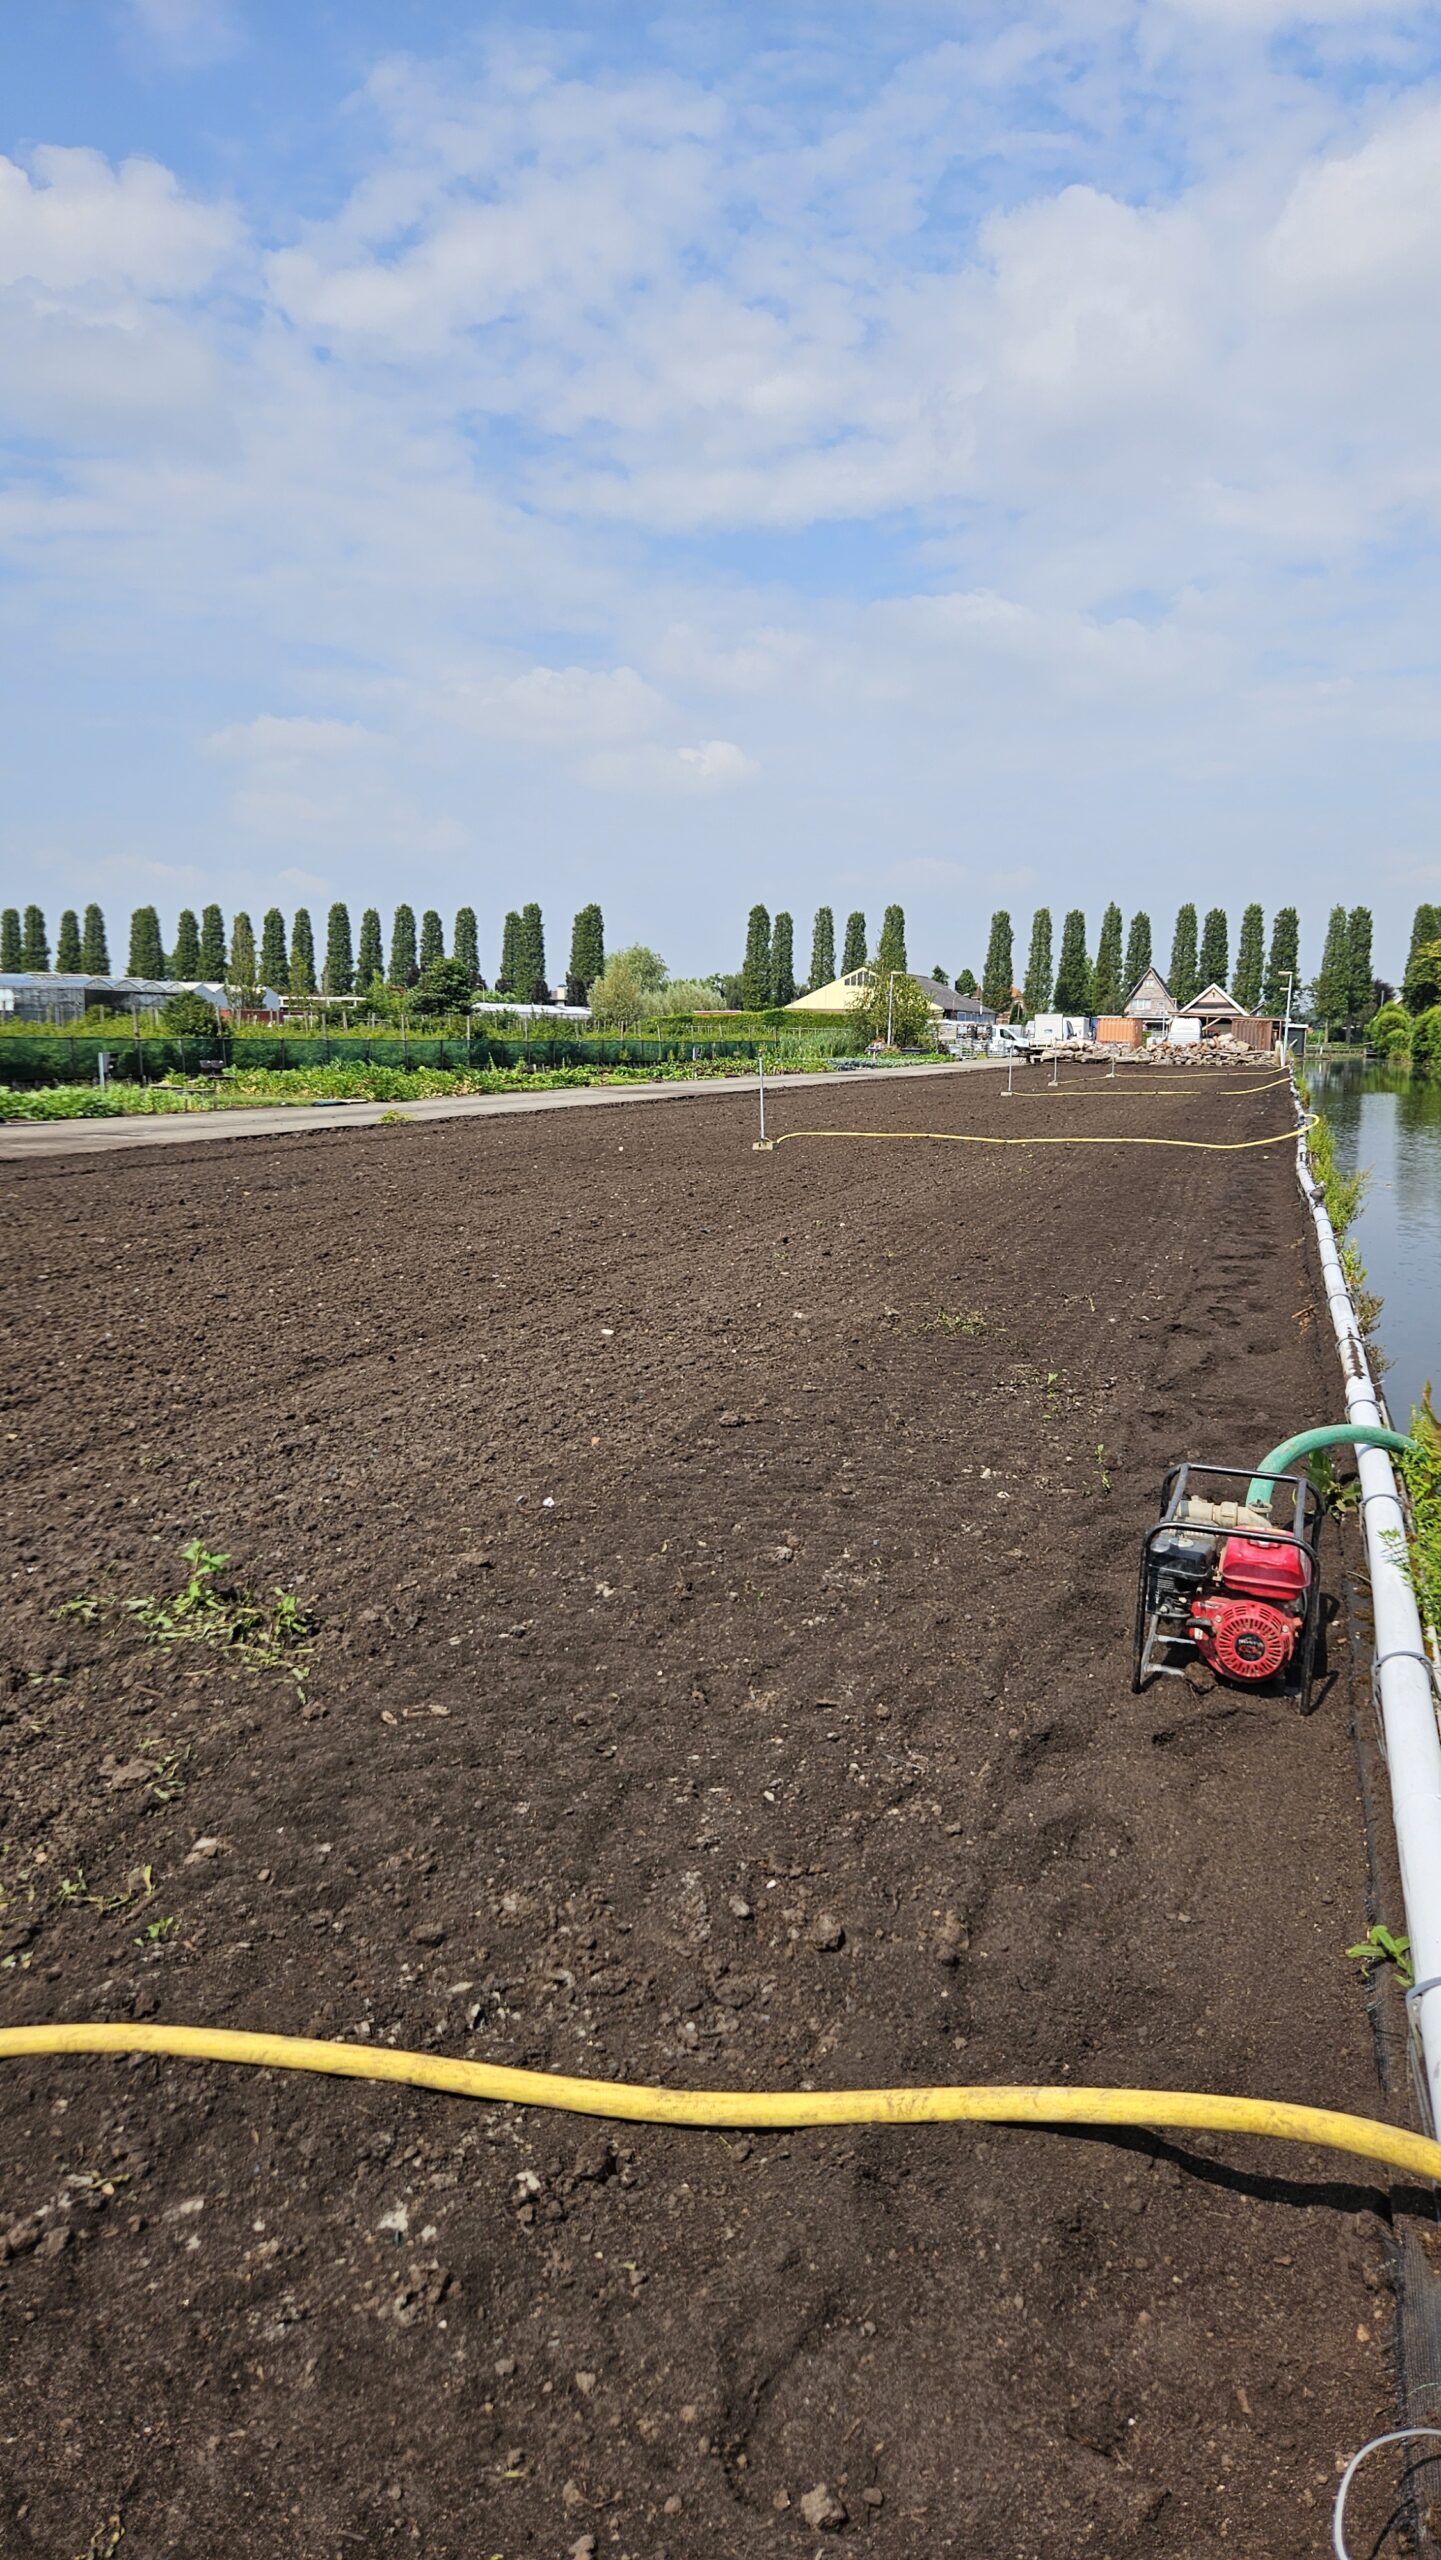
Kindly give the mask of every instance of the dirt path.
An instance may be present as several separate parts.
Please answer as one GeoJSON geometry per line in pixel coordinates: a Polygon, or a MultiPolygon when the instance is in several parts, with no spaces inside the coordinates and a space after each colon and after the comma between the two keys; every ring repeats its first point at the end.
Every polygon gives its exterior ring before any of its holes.
{"type": "MultiPolygon", "coordinates": [[[[1261,1696],[1127,1687],[1135,1550],[1165,1463],[1187,1453],[1243,1463],[1337,1402],[1286,1146],[1242,1154],[752,1145],[752,1104],[478,1120],[14,1171],[5,1277],[9,1697],[3,1712],[5,2018],[149,2016],[382,2039],[563,2069],[718,2085],[1070,2078],[1226,2088],[1381,2112],[1364,2006],[1342,1950],[1364,1925],[1365,1858],[1342,1679],[1307,1723],[1261,1696]],[[255,1586],[297,1590],[323,1623],[309,1690],[52,1613],[71,1594],[171,1590],[196,1534],[255,1586]]],[[[623,2130],[366,2088],[140,2061],[4,2069],[0,2553],[72,2560],[119,2515],[136,2560],[325,2560],[415,2548],[435,2560],[784,2554],[852,2541],[891,2555],[1315,2554],[1336,2464],[1391,2408],[1388,2199],[1361,2169],[1234,2143],[941,2131],[739,2138],[623,2130]],[[817,2530],[802,2502],[823,2482],[846,2523],[817,2530]]],[[[1261,1134],[1284,1125],[1281,1095],[1016,1099],[984,1078],[787,1096],[785,1124],[1261,1134]]]]}

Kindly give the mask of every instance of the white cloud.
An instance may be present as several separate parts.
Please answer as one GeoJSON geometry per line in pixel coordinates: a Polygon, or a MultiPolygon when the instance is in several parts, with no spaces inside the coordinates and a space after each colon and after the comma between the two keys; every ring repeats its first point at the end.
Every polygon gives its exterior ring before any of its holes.
{"type": "Polygon", "coordinates": [[[583,766],[583,778],[597,790],[685,796],[722,793],[755,779],[759,767],[738,745],[722,739],[696,745],[675,747],[648,745],[602,751],[583,766]]]}
{"type": "Polygon", "coordinates": [[[124,0],[129,23],[137,38],[160,60],[177,69],[202,69],[228,58],[241,44],[241,32],[230,0],[124,0]]]}
{"type": "Polygon", "coordinates": [[[29,170],[0,154],[0,285],[24,283],[66,293],[125,287],[153,298],[192,294],[209,281],[238,242],[238,225],[231,210],[186,197],[173,173],[152,160],[132,156],[113,168],[100,152],[87,148],[44,145],[31,152],[29,170]]]}
{"type": "Polygon", "coordinates": [[[476,734],[518,744],[547,747],[583,746],[643,736],[657,728],[668,710],[664,698],[630,666],[597,672],[577,667],[536,666],[510,679],[456,679],[451,696],[457,716],[476,734]]]}

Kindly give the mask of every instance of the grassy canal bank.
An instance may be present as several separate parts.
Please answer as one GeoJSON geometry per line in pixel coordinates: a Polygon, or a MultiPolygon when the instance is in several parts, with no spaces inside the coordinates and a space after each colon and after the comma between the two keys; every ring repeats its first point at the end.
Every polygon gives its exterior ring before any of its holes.
{"type": "MultiPolygon", "coordinates": [[[[1057,1092],[982,1075],[787,1093],[780,1128],[868,1132],[755,1154],[749,1102],[397,1127],[15,1168],[6,1300],[11,1703],[3,1744],[6,2018],[162,2018],[337,2036],[683,2087],[1066,2080],[1252,2093],[1388,2116],[1356,1964],[1369,1893],[1345,1618],[1332,1622],[1315,1715],[1200,1677],[1130,1693],[1136,1557],[1165,1466],[1186,1455],[1244,1466],[1340,1401],[1295,1178],[1286,1089],[1223,1074],[1120,1089],[1076,1068],[1057,1092]],[[195,1538],[269,1611],[293,1598],[294,1646],[157,1639],[195,1538]],[[954,1133],[1186,1140],[1187,1146],[953,1147],[875,1138],[954,1133]]],[[[1215,2138],[926,2129],[710,2135],[585,2123],[385,2089],[146,2060],[9,2065],[0,2077],[12,2236],[0,2283],[13,2380],[4,2492],[34,2550],[80,2550],[115,2515],[142,2551],[395,2551],[809,2554],[828,2525],[880,2554],[1316,2552],[1337,2466],[1394,2409],[1392,2227],[1413,2205],[1363,2164],[1215,2138]]],[[[1343,1594],[1339,1531],[1326,1530],[1327,1590],[1343,1594]]]]}

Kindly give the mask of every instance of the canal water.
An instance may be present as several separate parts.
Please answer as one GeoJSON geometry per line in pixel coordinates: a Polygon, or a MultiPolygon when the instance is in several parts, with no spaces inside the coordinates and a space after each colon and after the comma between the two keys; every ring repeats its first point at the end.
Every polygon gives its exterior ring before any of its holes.
{"type": "Polygon", "coordinates": [[[1428,1379],[1434,1382],[1441,1402],[1441,1079],[1378,1064],[1333,1060],[1306,1070],[1314,1099],[1334,1129],[1340,1170],[1366,1169],[1369,1188],[1351,1233],[1373,1288],[1385,1302],[1377,1329],[1390,1366],[1382,1383],[1394,1421],[1404,1429],[1428,1379]]]}

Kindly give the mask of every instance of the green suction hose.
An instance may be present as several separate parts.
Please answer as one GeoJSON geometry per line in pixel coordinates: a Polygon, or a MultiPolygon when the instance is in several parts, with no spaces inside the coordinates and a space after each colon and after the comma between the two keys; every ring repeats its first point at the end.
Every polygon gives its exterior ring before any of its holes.
{"type": "Polygon", "coordinates": [[[1405,1435],[1378,1426],[1349,1424],[1312,1428],[1289,1437],[1267,1454],[1248,1488],[1247,1506],[1270,1511],[1275,1488],[1270,1480],[1287,1472],[1297,1460],[1315,1451],[1338,1445],[1381,1447],[1395,1453],[1417,1453],[1417,1443],[1405,1435]]]}

